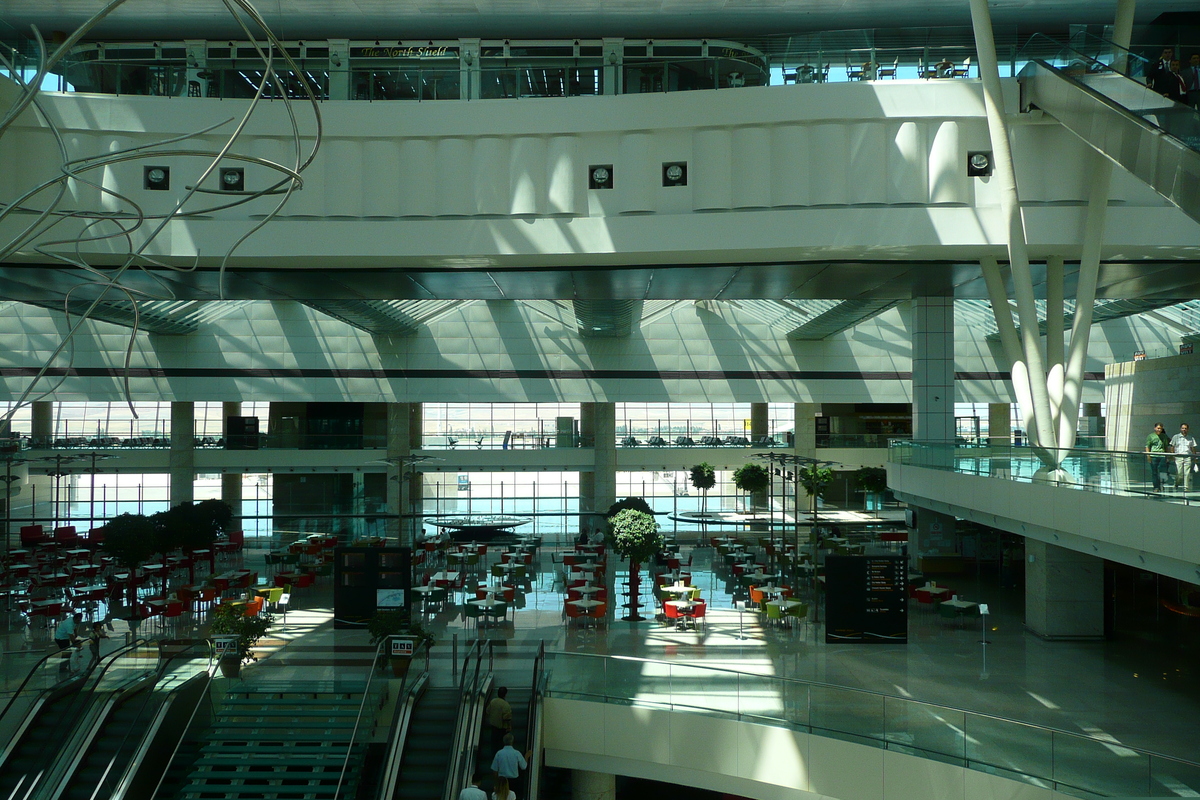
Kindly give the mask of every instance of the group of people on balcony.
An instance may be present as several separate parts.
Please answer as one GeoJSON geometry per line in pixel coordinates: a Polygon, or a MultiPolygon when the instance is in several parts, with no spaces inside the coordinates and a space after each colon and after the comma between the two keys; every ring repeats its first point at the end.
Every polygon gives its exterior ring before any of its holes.
{"type": "Polygon", "coordinates": [[[1193,457],[1197,455],[1197,441],[1189,432],[1189,425],[1182,422],[1178,433],[1168,439],[1163,423],[1156,423],[1153,430],[1147,437],[1145,451],[1150,467],[1152,484],[1155,491],[1164,491],[1173,476],[1173,488],[1188,491],[1191,486],[1193,470],[1200,471],[1200,460],[1193,457]]]}

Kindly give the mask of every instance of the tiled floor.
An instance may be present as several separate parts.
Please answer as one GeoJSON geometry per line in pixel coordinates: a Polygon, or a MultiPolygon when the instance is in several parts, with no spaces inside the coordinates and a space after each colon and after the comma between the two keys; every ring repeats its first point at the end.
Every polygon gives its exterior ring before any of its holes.
{"type": "MultiPolygon", "coordinates": [[[[741,615],[732,607],[727,583],[710,568],[712,550],[694,549],[693,580],[711,604],[706,628],[682,633],[651,620],[639,623],[615,622],[606,630],[566,629],[561,618],[562,599],[548,549],[543,551],[524,603],[507,625],[483,632],[495,642],[495,665],[499,681],[522,687],[529,683],[532,659],[543,642],[549,651],[624,655],[682,663],[694,663],[864,689],[1101,737],[1117,748],[1122,744],[1194,760],[1200,759],[1200,690],[1193,650],[1129,637],[1098,643],[1045,642],[1023,630],[1020,592],[1000,589],[987,577],[954,579],[953,584],[966,598],[988,602],[993,612],[989,621],[986,672],[979,619],[960,625],[912,603],[908,645],[825,644],[820,624],[808,624],[794,631],[762,628],[754,614],[741,615]]],[[[373,656],[363,631],[333,629],[329,579],[324,584],[297,591],[292,608],[261,644],[259,662],[244,669],[245,680],[308,682],[359,679],[373,656]]],[[[456,655],[460,660],[477,631],[450,608],[430,618],[439,641],[432,652],[438,681],[449,681],[456,655]]],[[[26,672],[32,656],[53,646],[44,638],[32,642],[18,629],[6,634],[3,672],[9,688],[26,672]]],[[[262,563],[262,553],[251,550],[245,556],[251,569],[262,563]]],[[[124,623],[116,619],[114,638],[124,635],[124,623]]],[[[618,570],[617,584],[625,580],[625,570],[618,570]]]]}

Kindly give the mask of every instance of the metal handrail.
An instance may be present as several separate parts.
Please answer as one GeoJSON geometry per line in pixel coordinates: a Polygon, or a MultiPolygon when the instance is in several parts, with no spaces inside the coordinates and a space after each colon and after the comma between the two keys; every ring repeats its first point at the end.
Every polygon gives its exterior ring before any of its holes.
{"type": "MultiPolygon", "coordinates": [[[[966,714],[974,717],[1075,739],[1103,746],[1112,746],[1112,740],[1052,727],[957,707],[889,694],[873,690],[782,676],[764,675],[727,668],[623,655],[612,655],[578,652],[555,651],[550,654],[556,657],[585,658],[626,661],[715,672],[741,677],[775,681],[788,684],[838,690],[900,702],[914,704],[946,712],[966,714]]],[[[1200,763],[1150,750],[1121,743],[1120,747],[1138,754],[1200,768],[1200,763]]],[[[571,692],[576,695],[602,697],[609,697],[613,695],[571,692]]],[[[702,706],[685,706],[693,708],[706,708],[702,706]]]]}
{"type": "Polygon", "coordinates": [[[389,646],[390,637],[385,637],[380,640],[368,674],[367,682],[364,688],[359,711],[356,717],[354,726],[348,741],[347,751],[334,795],[335,798],[340,798],[346,775],[350,767],[350,760],[355,748],[357,734],[367,707],[368,699],[371,695],[371,689],[380,659],[385,647],[389,646]]]}
{"type": "MultiPolygon", "coordinates": [[[[173,660],[194,649],[201,647],[207,649],[210,670],[214,664],[211,642],[206,640],[191,643],[183,653],[164,658],[162,654],[162,643],[159,644],[159,657],[156,667],[156,672],[150,687],[146,690],[136,719],[141,719],[152,697],[154,685],[160,681],[173,660]]],[[[133,725],[126,732],[117,748],[118,753],[135,733],[138,737],[146,736],[146,729],[133,725]]],[[[61,784],[54,790],[52,797],[58,798],[67,788],[67,781],[73,779],[73,774],[80,764],[76,763],[63,777],[61,784]]],[[[110,774],[107,769],[101,777],[96,789],[92,794],[93,798],[101,796],[100,790],[109,780],[110,774]]],[[[107,714],[96,720],[95,731],[88,736],[88,743],[92,740],[107,720],[107,714]]],[[[117,777],[118,787],[111,796],[115,797],[125,773],[121,772],[117,777]]],[[[109,769],[113,766],[110,762],[109,769]]]]}
{"type": "Polygon", "coordinates": [[[401,687],[401,696],[398,700],[391,727],[387,757],[383,760],[382,771],[383,778],[376,793],[377,800],[390,800],[394,796],[409,727],[414,706],[428,684],[430,671],[430,650],[428,641],[422,641],[419,646],[425,649],[425,669],[414,677],[411,671],[406,675],[401,687]]]}
{"type": "Polygon", "coordinates": [[[531,753],[526,779],[526,797],[538,798],[540,790],[541,756],[542,733],[541,714],[545,677],[545,662],[546,658],[545,641],[539,642],[538,652],[534,661],[531,691],[528,708],[526,731],[526,751],[531,753]]]}
{"type": "Polygon", "coordinates": [[[478,711],[481,688],[490,687],[491,674],[494,664],[493,641],[477,639],[464,658],[460,682],[462,689],[450,768],[443,795],[443,800],[454,800],[465,779],[463,772],[474,769],[473,747],[478,747],[478,711]],[[473,657],[475,664],[470,683],[466,683],[466,671],[473,657]],[[488,657],[488,666],[486,672],[481,673],[485,650],[488,657]]]}

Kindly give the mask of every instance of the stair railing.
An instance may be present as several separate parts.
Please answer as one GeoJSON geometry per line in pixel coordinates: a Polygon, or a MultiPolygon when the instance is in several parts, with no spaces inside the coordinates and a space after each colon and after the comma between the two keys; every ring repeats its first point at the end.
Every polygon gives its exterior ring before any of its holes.
{"type": "Polygon", "coordinates": [[[385,656],[386,648],[390,647],[390,637],[384,637],[378,643],[361,702],[349,740],[345,757],[334,796],[340,800],[346,796],[342,792],[347,789],[346,777],[351,769],[351,760],[361,744],[363,751],[373,735],[377,717],[376,712],[386,700],[389,686],[386,680],[376,681],[375,677],[386,660],[385,656]],[[368,714],[371,719],[363,721],[368,714]]]}

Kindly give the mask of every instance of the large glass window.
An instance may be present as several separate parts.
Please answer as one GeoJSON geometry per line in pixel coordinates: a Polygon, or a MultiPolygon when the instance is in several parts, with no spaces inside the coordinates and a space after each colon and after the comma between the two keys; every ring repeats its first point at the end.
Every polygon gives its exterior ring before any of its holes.
{"type": "Polygon", "coordinates": [[[423,437],[425,447],[469,447],[499,449],[515,449],[557,446],[560,417],[564,426],[572,425],[571,433],[577,432],[580,413],[580,403],[501,403],[483,404],[461,403],[430,403],[423,405],[423,437]]]}

